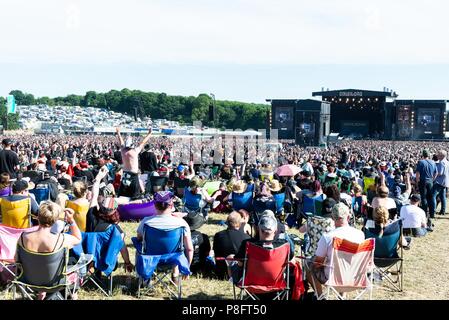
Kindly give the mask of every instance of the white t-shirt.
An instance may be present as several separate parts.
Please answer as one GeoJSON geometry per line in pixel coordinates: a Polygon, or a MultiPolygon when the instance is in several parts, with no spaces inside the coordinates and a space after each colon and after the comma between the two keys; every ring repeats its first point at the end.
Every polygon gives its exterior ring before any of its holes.
{"type": "Polygon", "coordinates": [[[172,229],[180,227],[185,227],[184,235],[190,235],[190,228],[187,222],[182,218],[174,216],[170,214],[158,215],[153,216],[144,218],[140,223],[137,230],[137,233],[143,235],[144,224],[158,229],[167,230],[172,229]]]}
{"type": "Polygon", "coordinates": [[[403,218],[403,228],[421,228],[423,224],[426,225],[427,221],[426,215],[424,211],[422,209],[415,205],[406,205],[401,207],[400,216],[402,220],[403,218]]]}
{"type": "MultiPolygon", "coordinates": [[[[366,239],[363,232],[357,229],[350,226],[345,226],[343,227],[339,227],[327,233],[322,235],[319,241],[315,256],[322,257],[326,257],[325,263],[329,263],[331,260],[333,239],[336,237],[342,239],[347,240],[354,243],[360,243],[366,239]]],[[[329,272],[329,268],[325,266],[325,272],[328,277],[329,272]]]]}

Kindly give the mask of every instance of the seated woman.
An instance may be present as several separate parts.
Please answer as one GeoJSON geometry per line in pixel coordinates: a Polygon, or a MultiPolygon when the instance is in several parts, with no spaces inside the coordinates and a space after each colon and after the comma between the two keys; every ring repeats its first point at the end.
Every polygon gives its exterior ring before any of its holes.
{"type": "MultiPolygon", "coordinates": [[[[38,215],[38,220],[39,228],[35,231],[22,234],[21,238],[19,240],[22,246],[29,251],[40,253],[52,253],[64,247],[70,249],[72,248],[81,242],[81,233],[74,219],[74,212],[70,209],[63,210],[59,205],[51,202],[45,202],[40,205],[38,215]],[[65,214],[66,220],[70,227],[71,234],[59,233],[52,233],[52,227],[64,212],[65,214]]],[[[46,297],[46,293],[43,292],[38,295],[38,299],[42,300],[46,297]]],[[[69,277],[70,282],[77,281],[76,274],[73,274],[72,278],[69,277]]],[[[71,298],[76,299],[77,298],[76,293],[71,298]]]]}
{"type": "MultiPolygon", "coordinates": [[[[373,212],[373,215],[374,227],[369,227],[368,230],[374,234],[380,237],[382,237],[385,229],[388,225],[392,223],[393,221],[389,219],[389,212],[387,208],[382,206],[378,206],[380,207],[375,208],[373,212]]],[[[404,249],[409,249],[409,244],[410,242],[406,240],[406,238],[402,236],[401,241],[401,245],[402,245],[404,249]]]]}
{"type": "MultiPolygon", "coordinates": [[[[107,167],[103,166],[99,171],[95,179],[92,191],[92,198],[90,203],[90,207],[87,213],[86,220],[86,232],[103,232],[113,225],[115,225],[121,234],[124,240],[125,234],[119,225],[120,217],[117,209],[118,203],[114,197],[109,197],[99,196],[100,190],[100,182],[108,173],[107,167]]],[[[128,272],[133,272],[134,266],[130,260],[128,250],[125,243],[120,251],[120,252],[124,262],[125,270],[128,272]]]]}
{"type": "Polygon", "coordinates": [[[87,195],[88,187],[86,183],[82,181],[76,181],[73,185],[73,193],[75,197],[75,200],[70,200],[66,202],[66,207],[75,210],[75,220],[80,228],[80,230],[84,232],[86,229],[86,216],[89,209],[89,202],[87,199],[87,195]]]}
{"type": "Polygon", "coordinates": [[[363,189],[359,184],[355,184],[354,186],[353,184],[353,192],[354,194],[352,206],[353,211],[356,218],[367,215],[366,214],[367,197],[363,194],[363,189]]]}
{"type": "Polygon", "coordinates": [[[200,210],[203,214],[206,219],[208,215],[208,210],[207,205],[212,204],[219,195],[220,194],[215,194],[212,198],[208,195],[207,191],[200,187],[200,179],[195,177],[190,181],[189,188],[185,189],[184,199],[185,207],[189,210],[200,210]]]}
{"type": "Polygon", "coordinates": [[[0,197],[4,197],[9,196],[12,192],[10,184],[10,175],[7,173],[2,173],[0,176],[0,197]]]}
{"type": "Polygon", "coordinates": [[[212,194],[212,197],[216,196],[216,200],[214,204],[213,209],[214,212],[223,213],[227,213],[231,211],[231,209],[229,205],[227,199],[227,195],[228,197],[229,193],[226,189],[226,184],[222,181],[219,186],[219,189],[212,194]]]}

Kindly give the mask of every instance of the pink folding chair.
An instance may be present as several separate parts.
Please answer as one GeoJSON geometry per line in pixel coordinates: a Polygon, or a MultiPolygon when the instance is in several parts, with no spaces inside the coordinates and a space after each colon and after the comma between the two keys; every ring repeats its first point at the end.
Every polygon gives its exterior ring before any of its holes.
{"type": "MultiPolygon", "coordinates": [[[[23,232],[28,232],[37,230],[38,226],[33,227],[25,229],[21,229],[7,226],[0,224],[0,273],[2,273],[5,278],[9,278],[14,279],[15,275],[12,269],[13,269],[15,261],[15,256],[17,244],[20,237],[23,232]]],[[[11,286],[7,285],[7,292],[11,286]]]]}
{"type": "Polygon", "coordinates": [[[347,240],[333,238],[332,252],[329,271],[329,278],[325,284],[326,290],[320,298],[324,298],[329,299],[333,293],[339,300],[345,300],[347,296],[346,293],[356,291],[356,295],[354,300],[360,299],[365,293],[369,292],[369,299],[372,299],[374,259],[375,239],[371,238],[359,243],[353,243],[347,240]]]}

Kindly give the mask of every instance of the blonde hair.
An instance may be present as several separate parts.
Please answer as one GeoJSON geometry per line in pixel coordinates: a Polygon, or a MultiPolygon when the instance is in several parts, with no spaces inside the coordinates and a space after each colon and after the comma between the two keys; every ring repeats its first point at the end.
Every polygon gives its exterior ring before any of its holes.
{"type": "Polygon", "coordinates": [[[88,188],[87,184],[83,181],[77,181],[73,183],[73,192],[76,198],[80,198],[85,197],[88,188]]]}
{"type": "Polygon", "coordinates": [[[381,230],[379,236],[382,236],[383,234],[383,230],[387,223],[388,223],[389,217],[389,212],[387,208],[382,206],[378,206],[380,207],[375,208],[373,214],[373,219],[375,223],[381,227],[381,230]]]}
{"type": "Polygon", "coordinates": [[[381,186],[377,188],[377,193],[380,198],[387,198],[389,193],[389,189],[388,188],[384,186],[381,186]]]}
{"type": "Polygon", "coordinates": [[[363,191],[362,187],[358,184],[354,184],[353,187],[354,193],[362,193],[363,191]]]}
{"type": "Polygon", "coordinates": [[[40,208],[39,206],[38,221],[40,226],[47,227],[51,227],[59,218],[62,214],[63,212],[62,208],[58,204],[48,201],[41,203],[40,208]]]}

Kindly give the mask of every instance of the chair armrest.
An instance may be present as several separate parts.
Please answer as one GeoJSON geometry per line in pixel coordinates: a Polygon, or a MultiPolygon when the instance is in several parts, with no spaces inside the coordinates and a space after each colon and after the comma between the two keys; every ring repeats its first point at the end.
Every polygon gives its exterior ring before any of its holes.
{"type": "Polygon", "coordinates": [[[238,258],[233,258],[219,257],[215,257],[215,260],[218,261],[243,261],[247,260],[246,258],[236,259],[238,258]]]}
{"type": "Polygon", "coordinates": [[[86,254],[82,253],[76,264],[67,268],[66,275],[69,274],[76,272],[83,268],[87,267],[93,260],[93,255],[91,254],[86,254]]]}

